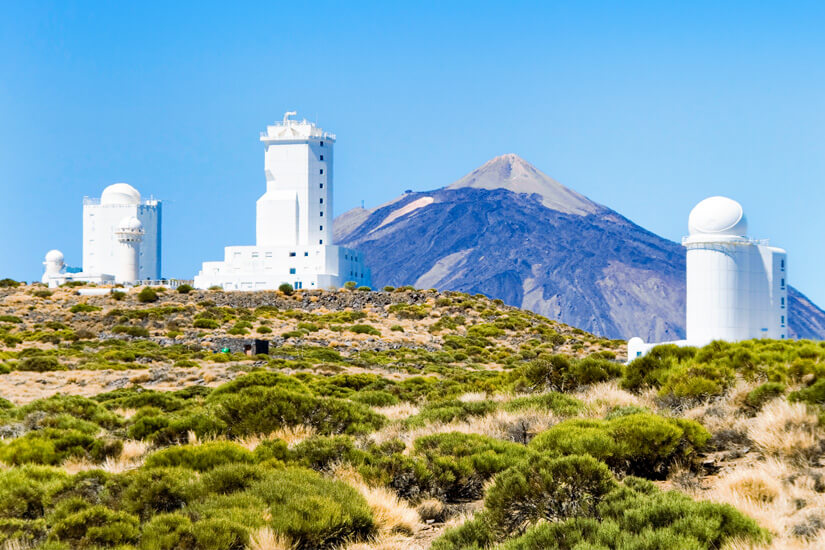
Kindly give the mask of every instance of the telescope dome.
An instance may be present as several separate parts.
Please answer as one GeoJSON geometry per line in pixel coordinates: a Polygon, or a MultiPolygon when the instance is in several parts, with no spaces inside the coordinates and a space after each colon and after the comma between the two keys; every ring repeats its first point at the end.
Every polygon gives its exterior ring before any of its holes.
{"type": "Polygon", "coordinates": [[[139,205],[141,201],[141,196],[138,190],[126,183],[115,183],[105,188],[101,196],[100,203],[103,205],[139,205]]]}
{"type": "Polygon", "coordinates": [[[721,196],[713,196],[703,200],[694,207],[689,216],[689,235],[712,235],[746,237],[747,233],[747,221],[742,206],[735,200],[721,196]]]}
{"type": "Polygon", "coordinates": [[[139,232],[143,230],[143,225],[135,216],[130,216],[122,219],[119,223],[118,227],[119,231],[134,232],[139,232]]]}
{"type": "Polygon", "coordinates": [[[48,251],[45,257],[45,261],[51,263],[62,263],[64,260],[64,254],[58,250],[55,249],[48,251]]]}

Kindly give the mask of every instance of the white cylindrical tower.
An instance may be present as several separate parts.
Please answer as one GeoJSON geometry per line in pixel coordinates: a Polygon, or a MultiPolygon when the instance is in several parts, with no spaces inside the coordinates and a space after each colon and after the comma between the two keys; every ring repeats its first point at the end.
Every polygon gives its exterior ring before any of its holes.
{"type": "Polygon", "coordinates": [[[115,280],[120,283],[133,283],[137,281],[139,277],[139,260],[140,244],[144,236],[144,231],[142,223],[135,216],[130,216],[121,220],[115,233],[120,247],[119,254],[119,259],[115,276],[115,280]]]}
{"type": "Polygon", "coordinates": [[[52,277],[58,276],[62,274],[64,269],[64,255],[60,250],[53,249],[46,254],[44,263],[45,269],[41,281],[50,286],[57,286],[57,282],[52,280],[52,277]]]}
{"type": "Polygon", "coordinates": [[[692,345],[703,345],[717,339],[729,341],[736,341],[752,337],[752,330],[754,306],[751,285],[758,253],[756,246],[747,237],[747,223],[742,207],[737,201],[717,195],[701,201],[691,212],[689,218],[689,236],[682,241],[687,250],[687,264],[686,337],[692,345]]]}

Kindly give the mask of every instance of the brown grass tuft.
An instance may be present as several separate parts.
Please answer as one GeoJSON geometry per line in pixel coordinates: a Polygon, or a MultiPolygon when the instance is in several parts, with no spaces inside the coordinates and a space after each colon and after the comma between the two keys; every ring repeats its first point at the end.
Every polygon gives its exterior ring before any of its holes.
{"type": "Polygon", "coordinates": [[[295,545],[289,538],[275,532],[270,528],[265,526],[254,530],[250,535],[250,540],[248,550],[292,550],[295,545]]]}
{"type": "Polygon", "coordinates": [[[817,428],[818,422],[817,416],[808,412],[806,405],[801,403],[790,403],[783,398],[779,398],[766,404],[757,416],[752,421],[748,429],[748,436],[764,454],[774,456],[783,456],[791,458],[803,458],[812,455],[818,448],[820,439],[817,428]]]}
{"type": "Polygon", "coordinates": [[[418,513],[390,489],[383,487],[373,487],[368,485],[359,474],[350,466],[341,466],[334,473],[335,477],[347,483],[359,491],[367,502],[372,511],[374,520],[380,532],[384,534],[400,534],[413,535],[420,527],[418,513]]]}

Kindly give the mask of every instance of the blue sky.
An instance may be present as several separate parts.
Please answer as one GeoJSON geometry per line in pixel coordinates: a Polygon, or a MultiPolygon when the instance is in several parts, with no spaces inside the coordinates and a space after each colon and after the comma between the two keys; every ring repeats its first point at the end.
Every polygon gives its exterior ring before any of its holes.
{"type": "Polygon", "coordinates": [[[289,109],[338,134],[335,172],[336,214],[360,204],[375,206],[409,189],[426,190],[446,185],[498,154],[515,152],[558,180],[662,236],[678,240],[685,232],[688,211],[700,199],[717,193],[731,196],[745,205],[753,237],[766,238],[789,251],[792,283],[825,307],[825,259],[821,238],[825,225],[825,3],[675,2],[462,2],[119,3],[6,2],[0,22],[0,275],[29,280],[40,277],[42,257],[49,248],[61,248],[72,266],[81,264],[81,197],[98,195],[107,184],[122,180],[164,200],[164,271],[167,276],[191,278],[204,260],[221,258],[224,244],[253,244],[254,202],[264,189],[263,152],[257,134],[289,109]]]}

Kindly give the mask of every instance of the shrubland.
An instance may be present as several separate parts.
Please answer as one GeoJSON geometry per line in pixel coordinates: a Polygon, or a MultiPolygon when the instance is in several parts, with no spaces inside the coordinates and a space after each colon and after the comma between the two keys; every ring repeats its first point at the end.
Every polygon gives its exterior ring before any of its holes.
{"type": "Polygon", "coordinates": [[[825,439],[825,345],[803,341],[715,342],[701,349],[662,346],[624,366],[618,344],[479,296],[401,289],[243,294],[193,290],[112,296],[77,298],[67,288],[47,292],[22,285],[0,289],[0,365],[0,436],[0,542],[8,548],[229,549],[289,548],[359,550],[386,548],[481,549],[597,549],[822,547],[825,503],[825,470],[820,462],[825,439]],[[271,340],[270,354],[255,356],[221,348],[258,336],[271,340]],[[21,379],[32,385],[79,389],[76,396],[64,389],[25,399],[15,392],[21,379]]]}

